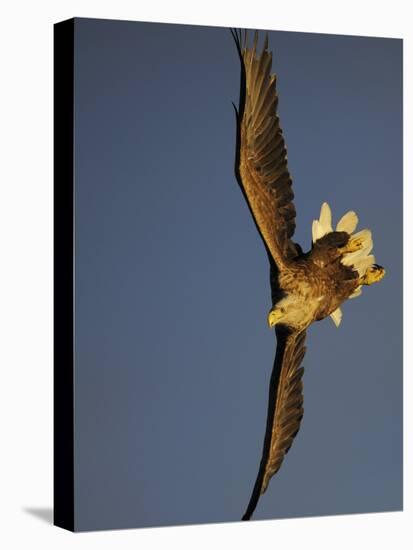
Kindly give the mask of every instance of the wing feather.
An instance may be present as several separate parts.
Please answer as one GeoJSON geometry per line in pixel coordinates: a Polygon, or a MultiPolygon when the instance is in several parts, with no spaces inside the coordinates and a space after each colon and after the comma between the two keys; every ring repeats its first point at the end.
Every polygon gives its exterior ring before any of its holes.
{"type": "Polygon", "coordinates": [[[266,491],[270,480],[279,470],[286,454],[289,450],[300,427],[303,414],[303,390],[302,377],[305,369],[301,365],[306,351],[305,342],[306,332],[293,332],[281,327],[276,329],[277,339],[277,350],[270,382],[268,411],[267,416],[267,424],[262,457],[258,474],[247,510],[242,519],[248,521],[254,511],[260,495],[266,491]]]}
{"type": "Polygon", "coordinates": [[[292,182],[287,164],[287,154],[284,140],[277,113],[278,99],[276,88],[276,76],[271,73],[272,55],[268,48],[268,34],[261,53],[257,55],[258,33],[255,32],[252,46],[248,47],[246,33],[241,41],[241,35],[234,34],[240,56],[242,72],[238,123],[237,158],[236,173],[260,234],[269,253],[274,260],[278,269],[283,269],[296,254],[296,249],[290,240],[294,232],[296,213],[293,202],[292,182]]]}
{"type": "Polygon", "coordinates": [[[286,338],[281,367],[280,378],[277,393],[275,409],[272,426],[268,458],[265,468],[261,491],[262,495],[267,488],[271,478],[281,467],[285,455],[288,451],[300,427],[303,411],[303,388],[302,377],[304,373],[304,368],[300,366],[304,357],[306,349],[304,345],[305,337],[305,331],[298,334],[291,334],[286,338]]]}

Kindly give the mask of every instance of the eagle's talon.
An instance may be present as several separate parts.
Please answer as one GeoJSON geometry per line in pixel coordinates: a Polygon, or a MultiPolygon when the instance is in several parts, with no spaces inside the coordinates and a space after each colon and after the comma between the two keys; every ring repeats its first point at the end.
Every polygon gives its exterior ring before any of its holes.
{"type": "Polygon", "coordinates": [[[369,268],[368,267],[363,277],[362,278],[362,284],[365,285],[370,285],[375,283],[379,281],[383,278],[385,274],[385,270],[383,267],[376,264],[372,264],[369,268]]]}
{"type": "Polygon", "coordinates": [[[350,239],[347,244],[343,248],[343,252],[347,254],[347,253],[351,253],[356,252],[362,249],[364,245],[364,241],[362,237],[351,239],[350,239]]]}

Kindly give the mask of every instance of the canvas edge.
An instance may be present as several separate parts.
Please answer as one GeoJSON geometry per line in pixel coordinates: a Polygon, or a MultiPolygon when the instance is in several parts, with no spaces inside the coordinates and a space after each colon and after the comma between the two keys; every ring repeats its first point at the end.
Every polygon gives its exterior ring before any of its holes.
{"type": "Polygon", "coordinates": [[[54,271],[54,333],[53,337],[54,391],[53,435],[54,471],[53,477],[54,507],[53,524],[71,531],[75,531],[74,496],[74,279],[73,275],[74,263],[74,168],[73,164],[74,144],[74,18],[54,24],[53,32],[54,44],[53,52],[54,112],[54,167],[53,171],[54,183],[54,219],[53,265],[54,271]]]}

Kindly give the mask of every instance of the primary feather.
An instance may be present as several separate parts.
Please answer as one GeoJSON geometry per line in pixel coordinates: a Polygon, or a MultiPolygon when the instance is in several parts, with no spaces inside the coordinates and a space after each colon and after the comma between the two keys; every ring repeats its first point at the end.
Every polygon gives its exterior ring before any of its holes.
{"type": "Polygon", "coordinates": [[[304,368],[300,366],[304,357],[306,349],[304,345],[306,332],[291,333],[284,337],[277,331],[277,338],[280,345],[277,350],[280,356],[280,377],[276,396],[277,414],[273,414],[269,451],[264,471],[261,493],[264,493],[272,476],[279,470],[285,455],[290,448],[294,438],[300,427],[301,419],[303,415],[303,391],[302,377],[304,373],[304,368]]]}
{"type": "Polygon", "coordinates": [[[295,229],[295,209],[293,201],[294,195],[291,187],[292,183],[288,168],[285,144],[277,113],[278,97],[276,91],[276,77],[270,73],[271,69],[272,54],[268,50],[268,39],[265,40],[264,47],[258,56],[257,50],[258,33],[255,33],[253,45],[250,49],[237,37],[237,44],[243,65],[245,81],[245,87],[239,113],[239,162],[236,168],[239,182],[245,195],[258,229],[271,256],[279,269],[286,265],[288,259],[296,256],[297,252],[291,238],[295,229]]]}

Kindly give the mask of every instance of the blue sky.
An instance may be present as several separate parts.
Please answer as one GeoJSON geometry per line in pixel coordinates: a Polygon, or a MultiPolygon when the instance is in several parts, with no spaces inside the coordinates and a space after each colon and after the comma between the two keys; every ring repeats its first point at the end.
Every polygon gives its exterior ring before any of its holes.
{"type": "MultiPolygon", "coordinates": [[[[239,520],[247,504],[259,464],[265,426],[268,386],[275,346],[274,336],[265,323],[270,301],[268,260],[234,176],[235,121],[231,101],[239,101],[239,63],[229,30],[219,28],[77,19],[75,33],[76,355],[76,517],[79,530],[239,520]]],[[[304,417],[300,431],[282,467],[256,509],[256,519],[396,510],[402,507],[402,44],[401,40],[280,32],[268,33],[278,80],[279,110],[296,197],[298,242],[309,249],[312,223],[325,199],[331,205],[335,222],[350,208],[359,214],[360,226],[372,229],[376,260],[387,269],[386,278],[343,306],[343,322],[338,330],[329,318],[310,327],[304,364],[304,417]]]]}

